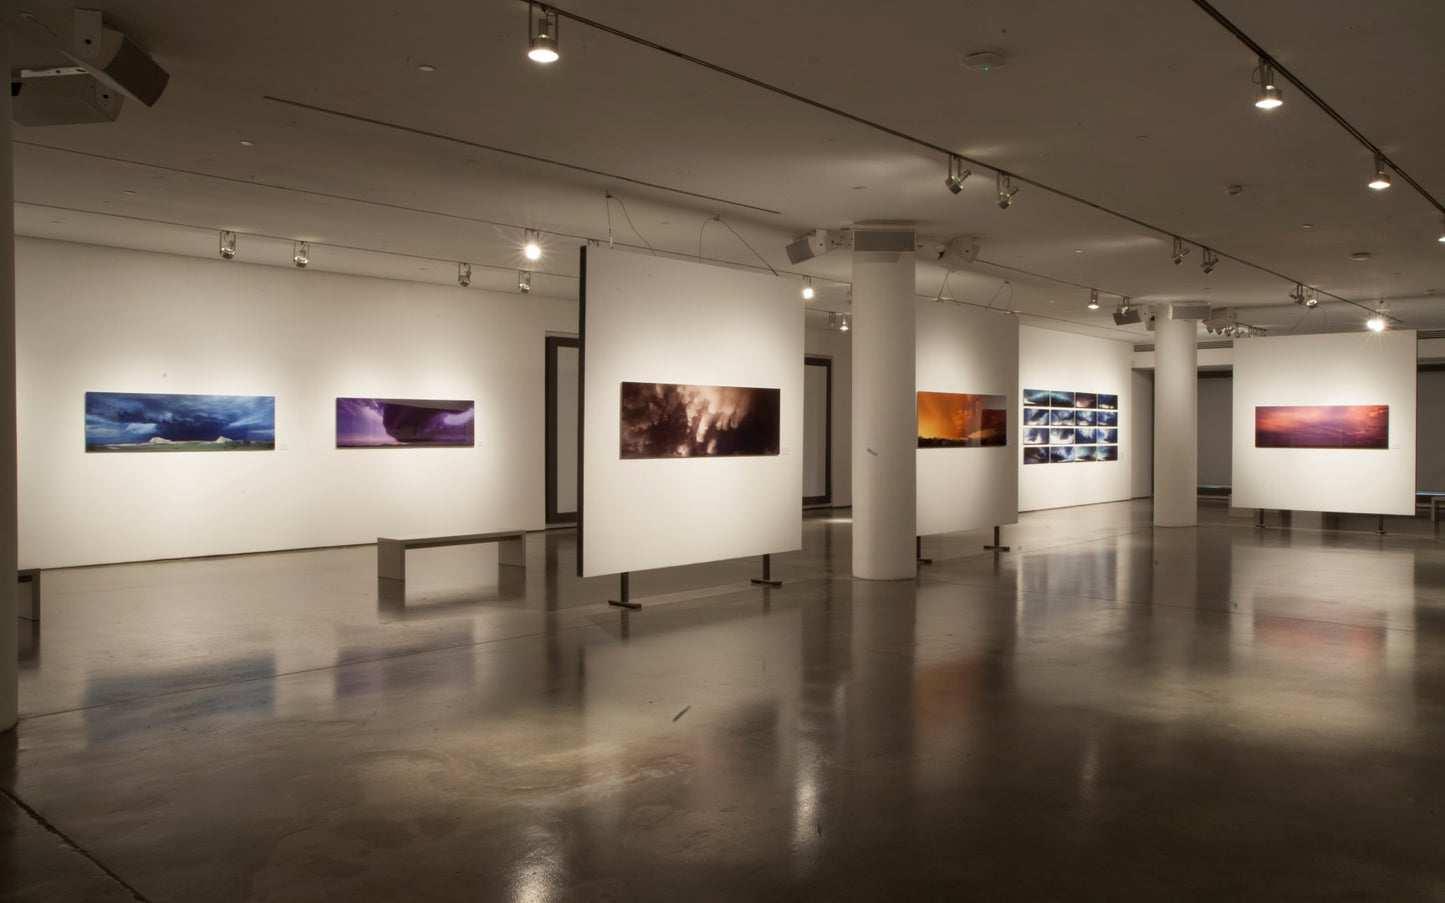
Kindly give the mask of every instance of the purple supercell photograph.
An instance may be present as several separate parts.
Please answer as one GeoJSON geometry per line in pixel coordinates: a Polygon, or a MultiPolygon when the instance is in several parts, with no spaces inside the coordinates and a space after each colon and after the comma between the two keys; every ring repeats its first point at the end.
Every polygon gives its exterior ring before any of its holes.
{"type": "Polygon", "coordinates": [[[425,446],[440,447],[474,447],[474,401],[358,398],[337,398],[336,403],[336,444],[338,448],[364,448],[425,446]]]}

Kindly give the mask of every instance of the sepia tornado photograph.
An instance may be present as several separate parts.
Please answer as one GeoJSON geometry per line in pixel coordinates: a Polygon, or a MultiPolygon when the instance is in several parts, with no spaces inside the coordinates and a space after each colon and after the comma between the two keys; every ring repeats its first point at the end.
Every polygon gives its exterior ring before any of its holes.
{"type": "Polygon", "coordinates": [[[780,441],[780,389],[622,382],[621,393],[620,449],[621,459],[745,456],[778,456],[780,441]]]}

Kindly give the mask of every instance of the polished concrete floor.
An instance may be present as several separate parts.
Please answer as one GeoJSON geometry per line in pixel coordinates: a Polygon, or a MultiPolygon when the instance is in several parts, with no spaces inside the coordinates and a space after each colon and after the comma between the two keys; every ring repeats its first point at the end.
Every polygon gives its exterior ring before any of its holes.
{"type": "Polygon", "coordinates": [[[1424,520],[1392,519],[1383,537],[1366,518],[1331,529],[1267,528],[1204,503],[1198,529],[1153,530],[1147,501],[1027,514],[1003,533],[1013,552],[984,553],[982,532],[927,538],[924,551],[936,560],[913,582],[852,581],[847,517],[809,516],[802,551],[774,557],[775,590],[750,586],[758,561],[733,561],[633,575],[636,614],[606,607],[615,582],[573,577],[575,536],[566,531],[529,536],[526,578],[498,580],[493,549],[468,547],[411,552],[405,598],[378,592],[371,547],[46,572],[44,629],[21,636],[21,726],[0,738],[0,901],[287,901],[1298,900],[1445,901],[1445,544],[1424,520]]]}

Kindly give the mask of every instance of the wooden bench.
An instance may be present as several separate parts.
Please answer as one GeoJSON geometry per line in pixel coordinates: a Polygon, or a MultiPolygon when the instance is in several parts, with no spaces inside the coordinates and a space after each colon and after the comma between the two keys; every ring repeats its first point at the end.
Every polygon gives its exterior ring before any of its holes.
{"type": "Polygon", "coordinates": [[[504,531],[491,533],[409,538],[377,538],[378,578],[402,581],[406,580],[405,557],[407,549],[438,547],[495,542],[499,544],[498,562],[501,567],[525,567],[525,531],[504,531]]]}
{"type": "Polygon", "coordinates": [[[17,595],[17,609],[19,617],[39,623],[41,610],[41,570],[36,568],[18,570],[17,595]],[[28,592],[22,592],[18,589],[20,585],[27,585],[28,592]]]}

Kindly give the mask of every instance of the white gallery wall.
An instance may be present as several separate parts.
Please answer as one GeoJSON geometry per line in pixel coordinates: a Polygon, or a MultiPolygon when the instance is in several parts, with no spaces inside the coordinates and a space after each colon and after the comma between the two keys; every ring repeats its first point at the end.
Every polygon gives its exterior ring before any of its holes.
{"type": "Polygon", "coordinates": [[[804,315],[795,280],[606,248],[585,248],[582,313],[583,427],[579,570],[584,577],[800,549],[801,543],[804,315]],[[731,457],[692,457],[622,460],[620,454],[621,383],[627,382],[781,389],[780,455],[731,457]]]}
{"type": "Polygon", "coordinates": [[[50,567],[374,542],[380,536],[543,527],[544,334],[576,331],[576,303],[569,301],[202,259],[25,238],[17,240],[17,287],[20,556],[24,567],[50,567]],[[276,396],[276,451],[89,454],[85,452],[84,399],[86,391],[276,396]],[[335,400],[338,396],[475,400],[475,448],[335,449],[335,400]]]}
{"type": "Polygon", "coordinates": [[[1136,423],[1132,373],[1133,344],[1022,325],[1019,330],[1019,388],[1117,394],[1120,428],[1118,461],[1023,465],[1021,448],[1013,450],[1020,465],[1019,488],[1019,510],[1037,510],[1130,499],[1133,484],[1130,424],[1136,423]]]}
{"type": "Polygon", "coordinates": [[[916,312],[916,391],[1004,396],[1007,413],[1007,445],[994,447],[918,448],[916,489],[917,535],[927,535],[1017,523],[1018,518],[1020,461],[1019,324],[1016,316],[929,300],[918,300],[916,312]]]}
{"type": "Polygon", "coordinates": [[[1414,515],[1415,506],[1416,402],[1416,332],[1400,331],[1269,337],[1237,342],[1234,348],[1232,506],[1243,508],[1414,515]],[[1317,448],[1255,448],[1256,406],[1389,405],[1388,447],[1383,449],[1317,448]]]}

